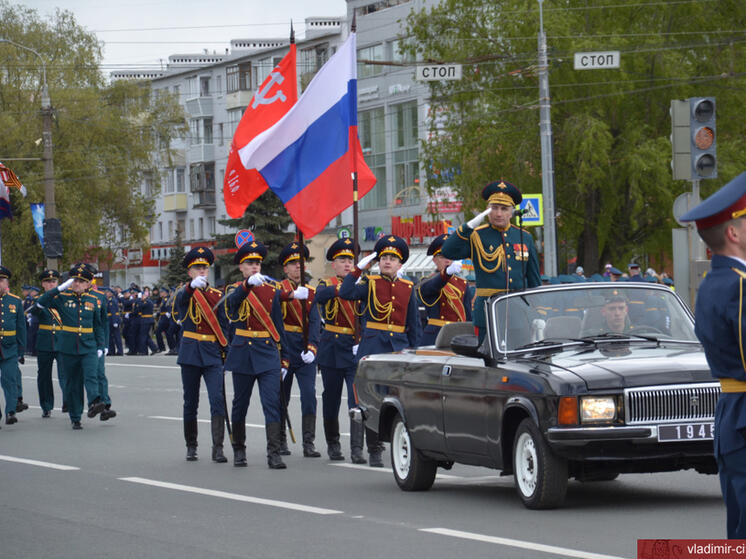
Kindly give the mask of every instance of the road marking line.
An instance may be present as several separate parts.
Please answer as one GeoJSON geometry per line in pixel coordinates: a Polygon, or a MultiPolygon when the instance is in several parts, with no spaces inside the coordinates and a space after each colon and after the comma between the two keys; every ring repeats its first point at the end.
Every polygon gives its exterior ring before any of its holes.
{"type": "MultiPolygon", "coordinates": [[[[370,471],[387,474],[391,475],[391,470],[387,468],[374,468],[367,465],[362,464],[340,463],[330,463],[329,465],[331,466],[370,471]]],[[[435,478],[442,479],[464,479],[460,476],[438,473],[435,478]]]]}
{"type": "MultiPolygon", "coordinates": [[[[146,416],[147,418],[152,419],[164,420],[175,421],[183,421],[183,418],[179,417],[161,416],[146,416]]],[[[247,423],[245,426],[255,428],[265,429],[265,425],[261,424],[253,424],[247,423]]],[[[203,423],[211,423],[211,420],[203,419],[199,419],[196,421],[203,423]]]]}
{"type": "Polygon", "coordinates": [[[117,478],[123,481],[158,487],[180,491],[216,497],[226,499],[263,505],[322,515],[343,514],[343,511],[321,508],[283,501],[260,498],[191,486],[153,480],[137,477],[127,477],[125,478],[117,478]]]}
{"type": "Polygon", "coordinates": [[[109,361],[106,361],[106,367],[113,366],[127,367],[142,368],[169,369],[180,369],[180,365],[169,366],[151,365],[139,364],[121,363],[117,363],[109,361]]]}
{"type": "Polygon", "coordinates": [[[14,457],[10,456],[0,455],[0,460],[25,464],[59,470],[68,471],[80,470],[80,468],[76,467],[34,460],[30,459],[26,459],[14,457]]]}
{"type": "Polygon", "coordinates": [[[525,541],[506,538],[490,536],[474,533],[454,530],[443,528],[426,528],[417,530],[419,531],[438,534],[453,537],[512,547],[532,550],[551,554],[584,559],[624,559],[620,557],[595,553],[548,545],[525,541]]]}

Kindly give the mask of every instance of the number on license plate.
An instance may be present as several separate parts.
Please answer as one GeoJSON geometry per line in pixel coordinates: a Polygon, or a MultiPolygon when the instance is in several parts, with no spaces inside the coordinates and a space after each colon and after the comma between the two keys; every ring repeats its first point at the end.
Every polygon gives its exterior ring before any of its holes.
{"type": "Polygon", "coordinates": [[[678,441],[701,440],[712,440],[714,437],[714,423],[710,422],[704,423],[691,423],[683,424],[661,425],[658,428],[658,441],[678,441]]]}

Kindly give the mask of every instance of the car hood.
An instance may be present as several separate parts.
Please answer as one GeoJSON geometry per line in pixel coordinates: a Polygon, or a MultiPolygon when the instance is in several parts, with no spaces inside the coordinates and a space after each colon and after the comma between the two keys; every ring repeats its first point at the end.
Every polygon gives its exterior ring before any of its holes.
{"type": "Polygon", "coordinates": [[[543,357],[540,356],[533,358],[552,369],[558,368],[572,373],[584,381],[588,390],[615,389],[651,385],[713,381],[704,353],[699,345],[672,344],[667,346],[642,346],[635,342],[631,343],[611,343],[600,345],[594,349],[580,350],[572,348],[543,357]]]}

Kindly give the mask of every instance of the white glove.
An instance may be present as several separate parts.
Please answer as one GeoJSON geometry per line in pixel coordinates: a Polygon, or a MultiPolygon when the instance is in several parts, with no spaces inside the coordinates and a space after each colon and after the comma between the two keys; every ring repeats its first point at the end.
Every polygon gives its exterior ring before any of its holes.
{"type": "Polygon", "coordinates": [[[119,324],[116,322],[114,322],[113,325],[114,328],[118,328],[119,324]]]}
{"type": "Polygon", "coordinates": [[[313,362],[315,358],[315,354],[312,351],[308,350],[301,353],[301,357],[303,361],[305,364],[309,364],[313,362]]]}
{"type": "Polygon", "coordinates": [[[462,260],[454,260],[446,269],[446,274],[451,276],[456,275],[460,273],[462,269],[462,260]]]}
{"type": "Polygon", "coordinates": [[[352,348],[353,356],[356,356],[358,351],[359,345],[360,344],[354,344],[352,348]]]}
{"type": "Polygon", "coordinates": [[[125,313],[124,317],[126,318],[124,319],[129,319],[130,313],[128,312],[126,313],[125,313]]]}
{"type": "Polygon", "coordinates": [[[97,357],[100,358],[104,355],[102,354],[104,354],[102,349],[98,349],[97,352],[97,357]]]}
{"type": "Polygon", "coordinates": [[[284,380],[286,376],[288,371],[287,368],[283,367],[281,369],[281,379],[284,380]]]}
{"type": "Polygon", "coordinates": [[[358,262],[357,267],[358,269],[363,270],[367,269],[370,264],[377,256],[377,252],[374,251],[374,252],[367,256],[363,258],[358,262]]]}
{"type": "Polygon", "coordinates": [[[71,286],[73,282],[73,278],[70,278],[58,286],[58,290],[61,292],[66,290],[67,289],[71,286]]]}
{"type": "Polygon", "coordinates": [[[475,228],[483,221],[484,217],[488,215],[491,210],[488,206],[488,208],[467,222],[467,226],[473,229],[475,228]]]}
{"type": "Polygon", "coordinates": [[[303,286],[299,286],[298,288],[293,291],[293,295],[294,299],[303,300],[304,300],[308,299],[309,291],[307,287],[303,286]]]}
{"type": "Polygon", "coordinates": [[[104,348],[104,355],[108,355],[109,351],[108,347],[106,348],[104,348]]]}
{"type": "Polygon", "coordinates": [[[400,269],[397,270],[396,273],[397,278],[401,279],[402,278],[405,276],[404,270],[400,268],[400,269]]]}
{"type": "MultiPolygon", "coordinates": [[[[202,276],[198,276],[192,280],[190,284],[192,288],[192,289],[196,289],[203,288],[207,286],[207,280],[202,276]]],[[[140,294],[138,294],[139,298],[140,294]]]]}
{"type": "Polygon", "coordinates": [[[142,299],[142,292],[138,292],[137,297],[138,299],[142,299]]]}
{"type": "Polygon", "coordinates": [[[170,318],[170,312],[166,312],[165,315],[167,318],[170,318]]]}
{"type": "Polygon", "coordinates": [[[261,286],[264,280],[264,276],[260,273],[256,273],[247,278],[247,284],[250,286],[261,286]]]}

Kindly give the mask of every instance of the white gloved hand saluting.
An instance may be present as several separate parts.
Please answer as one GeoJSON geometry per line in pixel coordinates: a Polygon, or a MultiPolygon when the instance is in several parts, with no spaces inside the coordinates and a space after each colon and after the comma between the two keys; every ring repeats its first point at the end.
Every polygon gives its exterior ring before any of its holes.
{"type": "Polygon", "coordinates": [[[66,290],[67,289],[71,286],[73,282],[73,278],[70,278],[58,286],[58,290],[61,292],[66,290]]]}
{"type": "Polygon", "coordinates": [[[109,351],[108,347],[106,348],[104,348],[104,355],[108,355],[109,351]]]}
{"type": "Polygon", "coordinates": [[[301,353],[301,358],[305,364],[309,364],[313,362],[315,359],[315,355],[312,351],[308,350],[301,353]]]}
{"type": "Polygon", "coordinates": [[[450,263],[446,269],[446,274],[451,276],[456,275],[461,272],[462,268],[462,260],[457,260],[450,263]]]}
{"type": "Polygon", "coordinates": [[[247,278],[246,282],[248,286],[261,286],[264,281],[264,276],[260,273],[255,273],[247,278]]]}
{"type": "Polygon", "coordinates": [[[363,258],[358,262],[357,267],[358,269],[363,270],[367,269],[370,264],[377,256],[377,252],[374,251],[374,252],[367,256],[363,258]]]}
{"type": "Polygon", "coordinates": [[[196,289],[203,288],[207,286],[207,279],[203,276],[198,276],[192,280],[190,284],[190,285],[192,289],[196,289]]]}
{"type": "Polygon", "coordinates": [[[293,293],[293,297],[294,299],[303,300],[307,300],[309,295],[309,291],[307,287],[303,286],[300,286],[294,290],[293,293]]]}
{"type": "Polygon", "coordinates": [[[491,210],[488,206],[488,208],[467,222],[467,226],[472,229],[476,228],[490,212],[491,210]]]}
{"type": "Polygon", "coordinates": [[[405,276],[404,270],[400,268],[400,269],[397,270],[396,273],[397,278],[401,279],[402,278],[405,276]]]}

